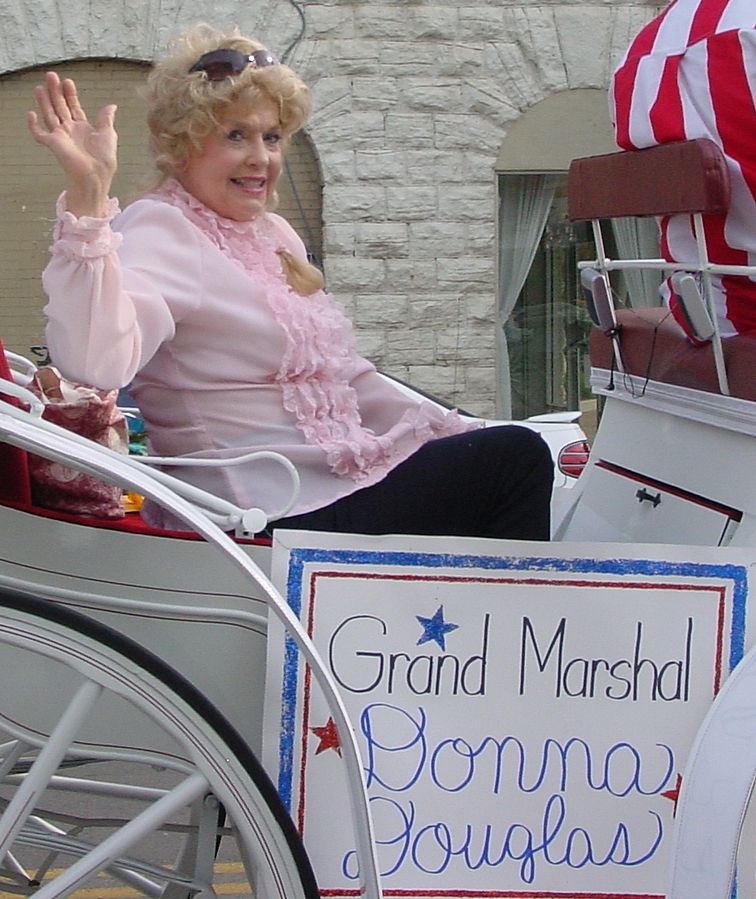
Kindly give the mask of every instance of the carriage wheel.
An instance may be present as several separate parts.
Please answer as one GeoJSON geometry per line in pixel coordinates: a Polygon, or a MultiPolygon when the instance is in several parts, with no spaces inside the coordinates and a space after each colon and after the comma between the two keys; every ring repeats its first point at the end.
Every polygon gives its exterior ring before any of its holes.
{"type": "Polygon", "coordinates": [[[168,666],[128,638],[67,608],[20,594],[1,591],[0,596],[0,891],[49,899],[95,889],[102,895],[137,895],[176,899],[208,899],[217,895],[254,895],[259,899],[314,899],[320,895],[301,842],[269,779],[247,745],[204,696],[168,666]]]}

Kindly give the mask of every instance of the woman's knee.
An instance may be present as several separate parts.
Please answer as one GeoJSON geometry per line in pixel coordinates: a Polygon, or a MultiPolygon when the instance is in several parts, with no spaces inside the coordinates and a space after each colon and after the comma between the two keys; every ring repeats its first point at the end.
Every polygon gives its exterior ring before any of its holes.
{"type": "Polygon", "coordinates": [[[492,451],[496,453],[501,459],[518,459],[527,467],[542,469],[546,471],[553,469],[553,462],[549,446],[539,433],[522,425],[504,425],[486,428],[479,432],[484,440],[490,442],[492,451]]]}

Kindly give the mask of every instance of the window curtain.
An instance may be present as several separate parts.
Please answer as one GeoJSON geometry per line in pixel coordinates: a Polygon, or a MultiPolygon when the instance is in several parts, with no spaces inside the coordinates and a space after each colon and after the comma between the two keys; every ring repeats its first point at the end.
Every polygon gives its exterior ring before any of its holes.
{"type": "Polygon", "coordinates": [[[499,291],[497,314],[497,356],[499,364],[497,407],[501,416],[506,419],[511,418],[512,412],[510,365],[505,326],[515,306],[530,269],[548,218],[556,188],[564,176],[547,174],[513,175],[501,175],[499,182],[499,291]]]}
{"type": "MultiPolygon", "coordinates": [[[[659,258],[660,250],[658,227],[654,218],[618,218],[612,220],[612,227],[619,255],[621,259],[659,258]]],[[[630,306],[661,306],[659,289],[662,278],[661,272],[650,270],[626,270],[622,272],[627,301],[630,306]]]]}

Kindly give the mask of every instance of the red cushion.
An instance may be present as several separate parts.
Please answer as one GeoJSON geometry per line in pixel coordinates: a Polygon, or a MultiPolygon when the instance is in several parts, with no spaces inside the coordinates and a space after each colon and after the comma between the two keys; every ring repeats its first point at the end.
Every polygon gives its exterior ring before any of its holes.
{"type": "MultiPolygon", "coordinates": [[[[720,393],[711,343],[700,347],[692,344],[665,307],[619,309],[616,317],[620,326],[619,344],[625,370],[638,377],[714,393],[720,393]]],[[[756,358],[756,332],[723,339],[723,349],[731,396],[756,402],[756,380],[753,376],[753,363],[756,358]]],[[[613,366],[613,352],[611,340],[597,328],[593,328],[590,338],[590,354],[592,366],[610,370],[613,366]]]]}
{"type": "MultiPolygon", "coordinates": [[[[6,501],[26,503],[31,502],[31,491],[27,455],[25,451],[0,440],[0,501],[6,501]]],[[[9,380],[13,380],[9,364],[6,358],[2,342],[0,339],[0,377],[9,380]]],[[[11,397],[4,396],[1,398],[16,406],[20,406],[19,401],[11,397]]]]}
{"type": "Polygon", "coordinates": [[[641,150],[619,152],[572,160],[568,177],[568,212],[570,220],[583,220],[629,216],[648,216],[700,212],[710,214],[726,214],[730,204],[730,181],[726,163],[719,147],[707,138],[669,143],[641,150]]]}

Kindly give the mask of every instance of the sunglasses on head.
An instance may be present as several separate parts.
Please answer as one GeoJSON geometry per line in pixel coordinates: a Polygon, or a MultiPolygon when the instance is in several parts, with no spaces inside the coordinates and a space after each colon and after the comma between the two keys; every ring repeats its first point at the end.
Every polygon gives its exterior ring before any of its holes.
{"type": "Polygon", "coordinates": [[[249,66],[260,68],[280,64],[280,60],[272,53],[264,48],[249,54],[245,54],[237,50],[226,48],[211,51],[202,55],[189,69],[189,73],[204,72],[209,81],[222,80],[240,74],[249,66]]]}

